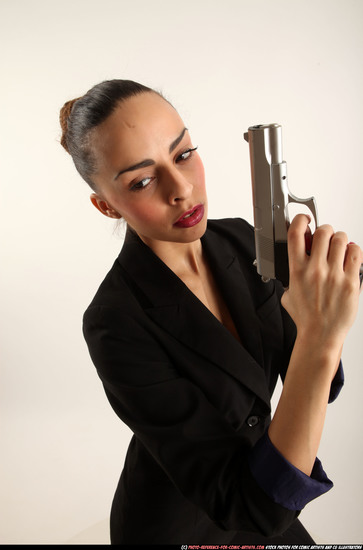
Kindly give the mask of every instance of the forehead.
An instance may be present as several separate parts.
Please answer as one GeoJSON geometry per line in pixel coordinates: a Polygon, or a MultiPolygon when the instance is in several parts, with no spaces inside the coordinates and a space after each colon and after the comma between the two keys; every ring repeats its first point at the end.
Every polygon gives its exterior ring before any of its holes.
{"type": "Polygon", "coordinates": [[[93,147],[99,159],[104,166],[109,164],[118,166],[121,161],[139,161],[152,156],[158,147],[168,147],[173,140],[179,135],[184,126],[183,122],[175,109],[165,100],[155,93],[143,93],[128,99],[120,104],[112,114],[99,126],[94,130],[92,142],[93,147]]]}

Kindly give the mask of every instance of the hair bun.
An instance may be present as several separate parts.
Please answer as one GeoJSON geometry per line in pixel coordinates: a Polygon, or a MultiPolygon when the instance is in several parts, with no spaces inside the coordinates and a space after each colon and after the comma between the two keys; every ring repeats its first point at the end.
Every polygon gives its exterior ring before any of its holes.
{"type": "Polygon", "coordinates": [[[69,153],[67,142],[68,122],[73,106],[79,98],[77,98],[66,102],[61,109],[59,118],[62,131],[61,141],[60,142],[64,149],[69,153]]]}

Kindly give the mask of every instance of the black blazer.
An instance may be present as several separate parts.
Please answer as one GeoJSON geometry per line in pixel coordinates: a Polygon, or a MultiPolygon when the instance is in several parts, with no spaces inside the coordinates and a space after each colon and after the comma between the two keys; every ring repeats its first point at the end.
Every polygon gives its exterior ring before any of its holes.
{"type": "Polygon", "coordinates": [[[202,243],[218,285],[232,316],[242,344],[224,327],[173,272],[132,232],[128,232],[121,252],[84,315],[84,334],[92,358],[114,411],[134,432],[114,499],[111,514],[111,543],[127,544],[224,544],[232,540],[236,532],[249,532],[271,536],[286,530],[299,514],[275,503],[260,489],[250,472],[247,462],[249,450],[265,432],[270,421],[270,400],[278,375],[284,377],[295,337],[295,326],[280,304],[282,289],[277,282],[263,283],[252,264],[255,258],[253,228],[243,220],[228,219],[209,222],[202,243]]]}

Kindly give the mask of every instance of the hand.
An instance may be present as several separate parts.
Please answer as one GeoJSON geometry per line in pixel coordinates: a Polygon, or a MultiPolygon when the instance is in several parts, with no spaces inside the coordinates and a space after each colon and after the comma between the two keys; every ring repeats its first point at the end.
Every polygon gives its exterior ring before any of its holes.
{"type": "Polygon", "coordinates": [[[288,245],[290,280],[289,288],[282,297],[282,304],[294,321],[299,335],[307,338],[307,342],[315,343],[319,342],[323,346],[329,345],[340,349],[347,333],[353,323],[356,316],[360,289],[359,272],[363,257],[361,249],[353,243],[348,243],[347,235],[342,232],[334,232],[333,228],[327,224],[316,228],[312,242],[310,256],[306,252],[306,237],[309,231],[308,227],[309,219],[306,215],[297,215],[292,222],[288,231],[288,245]]]}

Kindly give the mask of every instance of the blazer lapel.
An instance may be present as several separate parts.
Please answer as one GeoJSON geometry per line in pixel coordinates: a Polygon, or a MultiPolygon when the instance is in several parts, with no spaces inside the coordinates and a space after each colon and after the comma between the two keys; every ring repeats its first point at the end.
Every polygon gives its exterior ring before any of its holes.
{"type": "Polygon", "coordinates": [[[207,232],[202,239],[204,249],[206,253],[215,278],[238,331],[242,344],[259,365],[263,366],[263,360],[262,343],[259,328],[259,323],[244,274],[240,266],[238,258],[229,243],[219,235],[213,232],[207,232]]]}
{"type": "Polygon", "coordinates": [[[242,346],[232,335],[214,316],[173,272],[134,234],[128,233],[122,250],[119,256],[119,262],[128,275],[129,284],[136,288],[146,314],[171,335],[215,364],[226,371],[269,405],[270,398],[265,376],[262,366],[262,350],[256,315],[247,290],[243,274],[239,266],[238,259],[227,249],[225,240],[207,231],[206,235],[201,239],[218,284],[232,316],[241,339],[242,346]]]}

